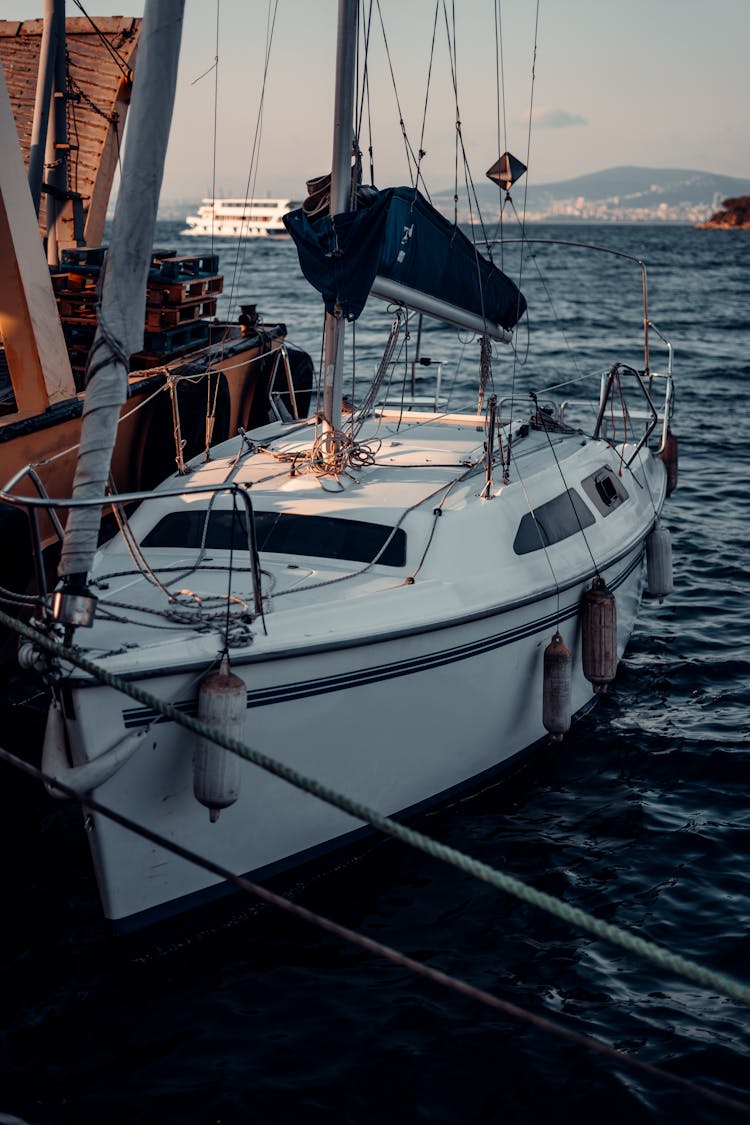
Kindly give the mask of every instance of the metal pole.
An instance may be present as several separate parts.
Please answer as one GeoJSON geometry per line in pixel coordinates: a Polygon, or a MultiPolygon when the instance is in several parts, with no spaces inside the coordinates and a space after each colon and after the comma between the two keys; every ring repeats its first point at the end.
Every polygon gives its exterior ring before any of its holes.
{"type": "Polygon", "coordinates": [[[47,193],[46,205],[47,227],[47,263],[56,267],[59,263],[57,221],[64,204],[62,197],[55,194],[66,192],[68,187],[67,112],[67,70],[65,28],[65,0],[54,0],[53,44],[54,80],[52,91],[52,127],[47,129],[46,158],[46,181],[53,190],[47,193]]]}
{"type": "MultiPolygon", "coordinates": [[[[358,0],[339,0],[335,97],[330,209],[331,216],[349,210],[351,202],[351,176],[355,90],[357,34],[358,20],[358,0]]],[[[325,337],[324,403],[323,408],[325,424],[331,432],[340,429],[343,374],[344,319],[341,315],[326,314],[325,337]]]]}
{"type": "Polygon", "coordinates": [[[44,19],[38,66],[36,93],[29,152],[28,176],[29,184],[35,209],[38,216],[44,170],[44,159],[54,68],[55,50],[54,34],[58,27],[55,17],[55,5],[58,0],[44,0],[44,19]]]}

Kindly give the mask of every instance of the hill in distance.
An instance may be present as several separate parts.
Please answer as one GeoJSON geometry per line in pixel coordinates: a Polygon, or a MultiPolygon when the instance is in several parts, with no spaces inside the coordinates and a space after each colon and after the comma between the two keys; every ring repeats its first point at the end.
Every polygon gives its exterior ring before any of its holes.
{"type": "MultiPolygon", "coordinates": [[[[557,182],[526,185],[525,177],[516,183],[510,193],[519,215],[525,207],[527,221],[674,222],[696,224],[704,222],[718,211],[724,198],[750,195],[750,180],[696,170],[619,166],[557,182]]],[[[498,214],[501,198],[499,188],[487,180],[478,180],[475,186],[484,221],[493,222],[498,214]]],[[[158,213],[161,219],[182,220],[198,205],[195,199],[162,199],[158,213]]],[[[431,193],[434,205],[449,217],[453,217],[453,190],[447,189],[431,193]]],[[[459,201],[459,222],[470,222],[472,216],[466,201],[465,187],[459,201]]]]}
{"type": "MultiPolygon", "coordinates": [[[[681,169],[659,169],[635,166],[620,166],[561,181],[538,185],[531,183],[527,188],[523,178],[512,187],[511,195],[517,211],[521,213],[525,203],[527,221],[665,221],[696,223],[705,221],[717,210],[723,198],[750,193],[750,181],[709,172],[681,169]]],[[[494,218],[498,211],[499,189],[488,181],[477,183],[477,195],[483,214],[494,218]]],[[[443,191],[433,195],[433,202],[441,209],[453,210],[452,191],[443,191]]],[[[460,216],[462,221],[469,221],[468,207],[463,206],[460,216]]]]}

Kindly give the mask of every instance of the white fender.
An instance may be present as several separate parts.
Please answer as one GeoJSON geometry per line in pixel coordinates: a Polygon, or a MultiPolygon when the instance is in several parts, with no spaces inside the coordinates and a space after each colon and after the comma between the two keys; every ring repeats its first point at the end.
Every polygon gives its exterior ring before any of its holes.
{"type": "Polygon", "coordinates": [[[673,590],[671,537],[668,529],[662,526],[658,518],[646,541],[647,577],[648,594],[661,600],[673,590]]]}
{"type": "MultiPolygon", "coordinates": [[[[209,810],[211,823],[216,822],[221,811],[236,802],[239,795],[242,763],[238,756],[218,746],[206,737],[198,736],[194,745],[193,762],[193,787],[195,798],[209,810]]],[[[198,699],[198,718],[207,727],[239,741],[243,736],[247,709],[246,688],[242,680],[230,671],[228,658],[223,657],[219,670],[206,675],[201,684],[198,699]]]]}
{"type": "Polygon", "coordinates": [[[50,782],[59,781],[77,794],[84,794],[104,783],[130,758],[148,733],[146,729],[126,734],[104,753],[91,761],[78,766],[70,766],[65,747],[64,725],[60,703],[55,699],[50,705],[43,744],[41,766],[42,771],[51,781],[45,781],[45,787],[50,795],[63,800],[68,796],[50,782]]]}

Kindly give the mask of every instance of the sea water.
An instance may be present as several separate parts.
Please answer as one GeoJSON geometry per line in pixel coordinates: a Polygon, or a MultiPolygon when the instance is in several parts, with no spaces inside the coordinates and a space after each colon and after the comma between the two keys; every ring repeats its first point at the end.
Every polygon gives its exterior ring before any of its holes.
{"type": "MultiPolygon", "coordinates": [[[[125,946],[112,941],[102,921],[79,813],[50,800],[30,780],[4,777],[0,798],[4,877],[0,937],[0,1110],[32,1123],[206,1125],[252,1122],[495,1122],[726,1122],[734,1118],[660,1079],[644,1079],[597,1056],[449,993],[248,900],[200,920],[200,927],[125,946]]],[[[665,602],[645,601],[615,684],[584,721],[515,775],[420,818],[421,830],[571,903],[713,968],[750,980],[748,858],[750,851],[750,614],[747,419],[750,406],[750,232],[699,231],[668,225],[533,226],[531,236],[594,242],[644,260],[648,265],[650,317],[674,344],[679,483],[663,514],[673,538],[675,591],[665,602]]],[[[747,1101],[750,1011],[393,842],[370,842],[287,888],[296,901],[512,1002],[696,1083],[747,1101]]],[[[576,398],[578,379],[622,361],[642,367],[640,272],[636,263],[609,257],[596,266],[576,249],[531,247],[503,251],[503,261],[529,297],[528,327],[518,328],[515,353],[496,348],[492,378],[499,397],[572,383],[557,395],[576,398]]],[[[290,340],[319,359],[322,306],[301,277],[291,244],[216,242],[226,286],[220,311],[235,316],[239,303],[255,303],[266,322],[285,321],[290,340]]],[[[443,391],[453,406],[474,404],[479,349],[471,337],[424,324],[420,353],[443,363],[443,391]]],[[[369,378],[393,312],[368,310],[357,330],[357,380],[369,378]]],[[[209,253],[212,246],[179,236],[180,224],[162,223],[156,241],[181,253],[209,253]]],[[[2,709],[7,732],[21,715],[31,733],[33,707],[18,688],[2,709]]],[[[435,364],[420,369],[419,392],[433,392],[435,364]]],[[[666,354],[652,332],[654,368],[664,368],[666,354]]],[[[416,325],[412,325],[403,364],[416,354],[416,325]]]]}

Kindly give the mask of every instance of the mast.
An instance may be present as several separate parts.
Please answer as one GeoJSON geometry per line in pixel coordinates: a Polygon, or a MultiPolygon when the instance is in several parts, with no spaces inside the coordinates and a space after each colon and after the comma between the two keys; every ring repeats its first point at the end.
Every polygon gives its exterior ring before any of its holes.
{"type": "MultiPolygon", "coordinates": [[[[332,165],[330,201],[330,213],[332,217],[350,209],[352,152],[354,135],[354,117],[358,15],[358,0],[339,0],[332,165]]],[[[329,443],[335,448],[334,432],[340,430],[343,374],[344,319],[339,311],[338,315],[326,314],[323,405],[324,427],[329,432],[329,443]]]]}
{"type": "Polygon", "coordinates": [[[67,137],[67,71],[65,5],[64,0],[55,0],[52,12],[52,47],[47,64],[51,66],[53,73],[51,103],[47,122],[45,160],[47,255],[48,265],[55,267],[59,265],[60,220],[68,187],[69,147],[67,137]]]}
{"type": "Polygon", "coordinates": [[[57,53],[56,38],[65,31],[64,0],[45,0],[43,30],[41,42],[34,112],[29,150],[28,169],[28,179],[36,212],[39,212],[42,183],[44,176],[44,156],[47,134],[50,105],[57,53]]]}
{"type": "MultiPolygon", "coordinates": [[[[126,400],[129,357],[142,348],[147,274],[150,265],[159,197],[174,100],[183,16],[184,0],[146,0],[121,183],[105,269],[98,327],[89,358],[79,454],[73,488],[73,499],[104,498],[121,407],[126,400]]],[[[101,513],[99,506],[72,508],[67,524],[59,570],[64,591],[56,597],[56,618],[69,624],[92,623],[84,620],[92,608],[87,599],[86,583],[96,550],[101,513]],[[82,620],[78,620],[77,596],[83,594],[82,620]]]]}

